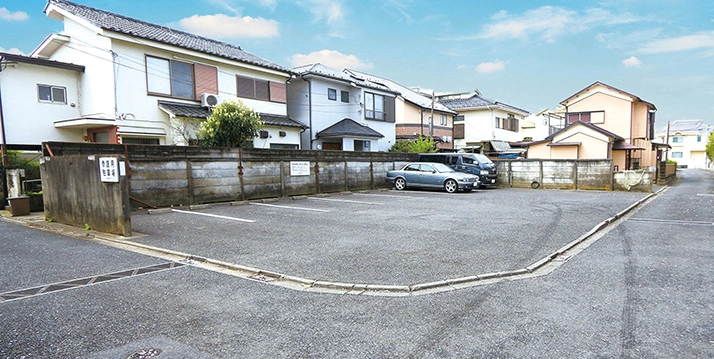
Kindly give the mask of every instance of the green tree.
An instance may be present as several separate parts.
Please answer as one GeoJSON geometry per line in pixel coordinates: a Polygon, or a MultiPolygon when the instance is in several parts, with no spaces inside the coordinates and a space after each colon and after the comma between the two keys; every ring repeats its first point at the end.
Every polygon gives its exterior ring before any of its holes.
{"type": "Polygon", "coordinates": [[[709,133],[709,135],[708,142],[706,146],[706,155],[708,158],[710,162],[714,162],[714,131],[713,131],[709,133]]]}
{"type": "Polygon", "coordinates": [[[206,121],[202,123],[201,127],[197,134],[200,144],[212,147],[252,147],[252,140],[257,136],[263,125],[258,114],[248,107],[239,101],[226,101],[219,104],[213,108],[211,115],[206,121]]]}
{"type": "Polygon", "coordinates": [[[421,137],[417,140],[413,141],[409,140],[402,140],[396,141],[394,145],[389,149],[389,152],[400,152],[423,153],[430,153],[437,152],[433,138],[425,137],[421,137]]]}

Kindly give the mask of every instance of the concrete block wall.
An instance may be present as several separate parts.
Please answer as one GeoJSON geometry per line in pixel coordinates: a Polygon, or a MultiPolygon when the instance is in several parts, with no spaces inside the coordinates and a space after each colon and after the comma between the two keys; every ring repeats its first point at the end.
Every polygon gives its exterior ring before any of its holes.
{"type": "Polygon", "coordinates": [[[531,160],[509,160],[497,161],[498,171],[498,181],[501,186],[520,188],[596,190],[613,190],[613,169],[612,160],[607,159],[599,160],[547,160],[533,159],[531,160]]]}
{"type": "Polygon", "coordinates": [[[128,177],[131,198],[137,199],[132,202],[133,207],[183,205],[293,196],[381,188],[386,188],[390,186],[386,181],[386,172],[409,162],[416,161],[416,154],[397,153],[251,149],[234,149],[168,146],[118,145],[51,142],[47,144],[56,157],[80,154],[121,154],[128,158],[129,170],[128,177]],[[309,162],[310,174],[302,176],[291,176],[290,161],[309,162]]]}

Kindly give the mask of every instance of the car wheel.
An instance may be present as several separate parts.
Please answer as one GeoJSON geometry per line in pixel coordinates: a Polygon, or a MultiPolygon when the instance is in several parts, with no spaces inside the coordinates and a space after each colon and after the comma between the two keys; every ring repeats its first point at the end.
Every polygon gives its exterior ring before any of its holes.
{"type": "Polygon", "coordinates": [[[445,181],[444,185],[444,189],[449,193],[453,193],[457,191],[458,187],[458,185],[456,181],[452,179],[449,179],[445,181]]]}
{"type": "Polygon", "coordinates": [[[395,181],[395,188],[398,190],[404,190],[406,187],[406,183],[405,179],[401,178],[397,178],[395,181]]]}

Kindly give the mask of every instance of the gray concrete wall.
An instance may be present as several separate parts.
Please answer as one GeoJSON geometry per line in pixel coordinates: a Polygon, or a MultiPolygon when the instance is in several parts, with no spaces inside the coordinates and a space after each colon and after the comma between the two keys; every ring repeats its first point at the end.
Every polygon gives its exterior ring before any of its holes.
{"type": "Polygon", "coordinates": [[[132,201],[133,207],[182,205],[281,197],[381,188],[386,188],[390,186],[386,181],[386,172],[417,159],[416,154],[297,150],[233,149],[168,146],[119,145],[49,142],[49,146],[55,156],[108,153],[120,154],[128,158],[130,196],[139,201],[132,201]],[[309,175],[293,176],[290,172],[290,161],[309,162],[309,175]]]}
{"type": "Polygon", "coordinates": [[[626,171],[614,172],[614,190],[623,191],[646,192],[652,192],[652,185],[654,176],[654,172],[650,172],[642,170],[637,170],[633,171],[630,170],[626,171]]]}
{"type": "Polygon", "coordinates": [[[51,221],[79,227],[87,227],[99,231],[127,236],[131,236],[131,228],[129,194],[128,185],[126,176],[119,176],[118,182],[101,182],[99,157],[111,157],[116,158],[123,163],[123,157],[115,155],[75,155],[67,156],[44,157],[41,161],[40,170],[42,178],[43,199],[46,219],[51,221]]]}
{"type": "Polygon", "coordinates": [[[530,159],[528,160],[509,160],[497,161],[498,169],[498,181],[501,186],[520,188],[535,188],[546,189],[613,190],[613,169],[611,160],[550,160],[530,159]]]}

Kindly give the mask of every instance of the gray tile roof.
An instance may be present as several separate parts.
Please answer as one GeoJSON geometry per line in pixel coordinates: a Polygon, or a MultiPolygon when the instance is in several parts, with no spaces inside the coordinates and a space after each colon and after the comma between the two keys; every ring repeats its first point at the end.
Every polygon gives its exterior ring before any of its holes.
{"type": "Polygon", "coordinates": [[[163,110],[177,117],[204,119],[210,116],[210,111],[205,107],[198,105],[194,104],[176,103],[177,102],[164,101],[158,100],[158,107],[163,110]]]}
{"type": "Polygon", "coordinates": [[[398,92],[383,84],[374,81],[370,81],[366,79],[347,72],[347,70],[342,71],[317,63],[315,64],[303,65],[292,69],[293,72],[301,76],[311,75],[343,82],[348,83],[353,83],[357,86],[364,88],[369,88],[397,94],[398,92]]]}
{"type": "MultiPolygon", "coordinates": [[[[389,79],[369,74],[355,70],[345,69],[344,71],[369,81],[379,83],[397,92],[406,100],[416,105],[426,109],[430,109],[432,105],[432,99],[404,86],[397,83],[389,79]]],[[[454,113],[456,112],[438,102],[433,102],[434,109],[443,112],[454,113]]]]}
{"type": "Polygon", "coordinates": [[[243,50],[238,46],[158,25],[116,14],[102,10],[64,0],[48,0],[48,6],[53,5],[83,19],[103,29],[158,42],[197,51],[216,56],[280,71],[289,72],[288,69],[247,52],[243,50]]]}
{"type": "MultiPolygon", "coordinates": [[[[707,130],[707,125],[701,120],[678,120],[670,123],[669,128],[670,134],[675,132],[690,133],[705,133],[707,130]]],[[[664,131],[666,131],[666,127],[665,125],[664,131]]]]}
{"type": "MultiPolygon", "coordinates": [[[[200,105],[158,100],[158,107],[176,117],[203,119],[209,117],[211,113],[209,109],[200,105]]],[[[258,113],[261,120],[266,125],[281,127],[287,127],[306,128],[308,127],[296,121],[291,119],[287,116],[274,114],[258,113]]]]}
{"type": "Polygon", "coordinates": [[[462,98],[456,99],[443,99],[438,102],[455,111],[467,109],[483,108],[494,107],[500,107],[508,111],[518,112],[528,114],[530,113],[526,110],[522,109],[503,103],[485,98],[475,94],[473,96],[463,99],[462,98]]]}
{"type": "Polygon", "coordinates": [[[296,121],[288,117],[288,116],[271,114],[259,113],[261,119],[265,125],[275,126],[280,127],[295,127],[304,129],[309,127],[299,122],[296,121]]]}
{"type": "Polygon", "coordinates": [[[362,125],[351,119],[346,118],[321,131],[316,134],[316,138],[325,137],[345,137],[349,136],[354,137],[381,138],[385,137],[382,134],[367,126],[362,125]]]}

